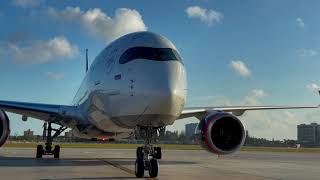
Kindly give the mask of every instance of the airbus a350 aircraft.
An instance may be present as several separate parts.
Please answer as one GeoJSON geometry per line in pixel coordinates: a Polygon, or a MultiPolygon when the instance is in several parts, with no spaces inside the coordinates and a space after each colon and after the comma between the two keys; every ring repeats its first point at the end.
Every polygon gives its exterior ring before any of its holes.
{"type": "Polygon", "coordinates": [[[116,139],[125,138],[135,135],[141,137],[145,143],[143,147],[138,147],[136,152],[135,171],[136,177],[143,177],[145,169],[149,171],[150,177],[156,177],[158,173],[158,164],[157,159],[162,159],[161,148],[151,146],[167,125],[171,125],[177,120],[189,117],[196,117],[199,121],[196,134],[203,147],[210,152],[217,154],[228,154],[236,151],[243,145],[245,137],[245,129],[238,117],[248,110],[285,109],[312,108],[318,108],[318,106],[224,106],[196,108],[185,108],[187,85],[185,69],[180,55],[177,49],[169,40],[162,36],[151,32],[136,32],[124,36],[116,40],[104,49],[96,58],[89,69],[87,64],[87,73],[74,99],[73,104],[69,106],[5,101],[0,101],[0,147],[4,144],[10,133],[9,121],[6,111],[22,115],[23,121],[30,117],[45,121],[44,128],[46,139],[45,148],[38,144],[36,157],[41,159],[43,155],[54,155],[54,158],[59,158],[60,152],[60,146],[52,147],[52,140],[67,128],[71,128],[75,136],[86,138],[103,138],[116,139]],[[53,129],[51,124],[57,124],[62,126],[58,129],[53,129]]]}

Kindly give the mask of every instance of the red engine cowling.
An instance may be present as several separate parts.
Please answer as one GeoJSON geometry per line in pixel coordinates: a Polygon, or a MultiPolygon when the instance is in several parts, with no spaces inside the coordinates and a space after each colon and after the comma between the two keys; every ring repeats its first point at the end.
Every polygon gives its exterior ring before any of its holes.
{"type": "Polygon", "coordinates": [[[223,112],[216,112],[208,115],[205,119],[201,120],[197,128],[196,132],[196,136],[198,140],[203,147],[210,152],[217,154],[229,154],[234,152],[238,150],[243,144],[246,136],[244,127],[240,120],[236,117],[231,114],[223,112]]]}
{"type": "Polygon", "coordinates": [[[9,121],[8,117],[4,111],[0,110],[0,147],[5,143],[10,133],[10,128],[9,121]]]}

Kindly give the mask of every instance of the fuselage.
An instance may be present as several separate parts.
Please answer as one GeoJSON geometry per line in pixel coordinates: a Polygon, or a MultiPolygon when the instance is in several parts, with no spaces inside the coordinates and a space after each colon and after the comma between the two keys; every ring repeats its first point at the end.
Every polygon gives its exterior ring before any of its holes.
{"type": "Polygon", "coordinates": [[[136,32],[124,36],[116,40],[109,45],[96,57],[86,75],[74,99],[73,104],[78,107],[80,113],[84,120],[83,127],[79,126],[76,131],[93,131],[90,133],[85,133],[91,136],[102,136],[98,132],[105,132],[106,136],[113,134],[123,134],[123,136],[129,136],[137,126],[148,127],[161,127],[172,124],[180,116],[185,104],[187,91],[186,76],[185,69],[180,55],[177,49],[169,40],[162,36],[151,32],[136,32]],[[97,133],[93,133],[95,129],[97,133]]]}

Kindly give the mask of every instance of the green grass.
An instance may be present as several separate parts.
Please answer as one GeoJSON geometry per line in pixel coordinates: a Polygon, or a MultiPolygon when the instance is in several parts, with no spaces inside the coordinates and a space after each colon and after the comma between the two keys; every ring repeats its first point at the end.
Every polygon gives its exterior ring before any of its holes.
{"type": "MultiPolygon", "coordinates": [[[[115,149],[136,149],[136,147],[141,146],[143,145],[139,144],[99,144],[89,143],[91,144],[85,143],[61,143],[63,144],[58,144],[63,148],[94,148],[115,149]]],[[[242,146],[241,151],[250,152],[291,152],[302,153],[300,152],[307,153],[320,153],[320,148],[303,148],[295,149],[297,148],[276,147],[243,147],[242,146]]],[[[190,145],[170,144],[160,144],[159,147],[160,145],[163,149],[174,150],[203,150],[201,149],[203,148],[198,145],[190,145]]],[[[34,148],[39,144],[35,143],[8,143],[4,145],[6,146],[4,147],[26,148],[34,148]]]]}

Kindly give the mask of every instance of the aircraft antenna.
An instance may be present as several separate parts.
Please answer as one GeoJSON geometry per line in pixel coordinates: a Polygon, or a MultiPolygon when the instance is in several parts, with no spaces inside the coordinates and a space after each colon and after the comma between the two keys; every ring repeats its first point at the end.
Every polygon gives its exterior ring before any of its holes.
{"type": "Polygon", "coordinates": [[[88,70],[88,65],[89,67],[88,62],[88,49],[86,49],[86,73],[88,70]]]}

